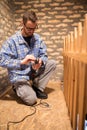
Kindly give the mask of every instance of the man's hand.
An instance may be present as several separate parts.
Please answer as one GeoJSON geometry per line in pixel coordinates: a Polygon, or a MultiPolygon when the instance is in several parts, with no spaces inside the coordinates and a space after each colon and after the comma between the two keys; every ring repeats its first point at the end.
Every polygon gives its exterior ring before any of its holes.
{"type": "Polygon", "coordinates": [[[40,59],[38,59],[38,62],[33,64],[32,67],[34,70],[38,70],[41,66],[42,64],[42,60],[40,59]]]}
{"type": "Polygon", "coordinates": [[[33,62],[37,59],[32,55],[27,55],[21,62],[21,64],[26,64],[26,65],[30,62],[35,63],[33,62]]]}

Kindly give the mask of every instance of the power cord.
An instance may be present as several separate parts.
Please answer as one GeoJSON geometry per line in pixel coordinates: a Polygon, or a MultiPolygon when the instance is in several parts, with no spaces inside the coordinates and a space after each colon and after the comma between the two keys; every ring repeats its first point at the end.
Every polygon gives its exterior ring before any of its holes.
{"type": "Polygon", "coordinates": [[[11,124],[17,124],[22,122],[27,118],[30,116],[34,115],[36,112],[36,106],[40,106],[39,105],[42,107],[49,107],[49,104],[46,102],[42,101],[42,98],[39,103],[35,105],[31,106],[30,107],[30,108],[34,108],[34,112],[30,114],[25,116],[24,118],[19,121],[9,121],[7,124],[7,130],[11,130],[9,129],[10,125],[11,124]]]}

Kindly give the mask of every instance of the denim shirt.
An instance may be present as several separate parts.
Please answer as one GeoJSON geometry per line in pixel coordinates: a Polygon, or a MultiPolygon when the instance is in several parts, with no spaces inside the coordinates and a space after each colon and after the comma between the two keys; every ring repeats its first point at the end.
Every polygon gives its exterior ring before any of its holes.
{"type": "Polygon", "coordinates": [[[29,78],[29,74],[31,70],[31,63],[30,63],[26,65],[21,65],[21,60],[25,58],[25,56],[31,54],[35,56],[37,59],[37,57],[41,58],[44,63],[45,64],[48,59],[47,56],[47,52],[45,43],[44,43],[38,34],[34,33],[30,41],[30,47],[28,44],[24,39],[21,33],[21,31],[18,31],[17,33],[12,36],[6,41],[5,42],[2,46],[1,50],[0,51],[0,66],[3,67],[7,68],[10,81],[12,82],[10,83],[14,83],[20,81],[27,80],[31,79],[29,78]]]}

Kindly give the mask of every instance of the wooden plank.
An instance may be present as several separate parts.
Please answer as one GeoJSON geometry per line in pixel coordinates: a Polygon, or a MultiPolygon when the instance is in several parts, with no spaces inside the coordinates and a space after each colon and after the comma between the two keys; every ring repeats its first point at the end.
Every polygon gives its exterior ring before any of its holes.
{"type": "Polygon", "coordinates": [[[77,50],[77,28],[75,26],[74,31],[74,52],[78,51],[77,50]]]}
{"type": "Polygon", "coordinates": [[[73,83],[74,77],[74,68],[75,70],[74,65],[74,61],[75,60],[71,59],[71,66],[70,79],[71,79],[70,82],[70,114],[71,124],[73,121],[73,104],[74,106],[73,102],[73,98],[74,92],[73,94],[74,86],[74,81],[73,83]]]}
{"type": "Polygon", "coordinates": [[[85,86],[84,90],[85,88],[84,97],[84,105],[83,108],[84,106],[83,111],[83,127],[84,125],[85,119],[87,112],[87,65],[86,63],[86,66],[85,75],[86,73],[85,78],[85,86]]]}
{"type": "Polygon", "coordinates": [[[81,52],[82,44],[82,22],[80,22],[79,21],[78,26],[77,39],[77,52],[80,53],[81,52]]]}
{"type": "Polygon", "coordinates": [[[74,33],[72,31],[70,34],[70,41],[71,45],[70,49],[73,54],[74,50],[74,33]]]}
{"type": "Polygon", "coordinates": [[[82,54],[84,53],[63,53],[63,56],[67,56],[72,58],[81,62],[83,62],[87,64],[87,53],[82,54]]]}
{"type": "Polygon", "coordinates": [[[82,51],[81,49],[82,53],[86,53],[87,51],[87,39],[86,41],[87,37],[87,15],[86,13],[85,18],[84,25],[83,32],[82,45],[82,51]]]}
{"type": "Polygon", "coordinates": [[[67,57],[64,57],[64,93],[66,102],[67,104],[67,82],[66,84],[67,80],[67,76],[66,78],[67,74],[66,76],[67,72],[67,67],[66,69],[67,65],[67,57]]]}
{"type": "Polygon", "coordinates": [[[73,95],[74,93],[73,98],[73,121],[72,122],[73,130],[76,130],[77,126],[77,117],[78,103],[78,78],[79,74],[78,65],[78,61],[75,61],[74,59],[74,69],[75,67],[74,74],[75,75],[74,79],[75,77],[74,82],[74,90],[73,95]]]}
{"type": "Polygon", "coordinates": [[[84,96],[85,88],[85,71],[86,65],[82,63],[80,63],[79,66],[80,71],[79,74],[80,78],[79,76],[79,98],[78,102],[79,102],[78,108],[79,108],[78,112],[79,116],[79,122],[78,126],[79,130],[83,130],[83,114],[84,102],[84,98],[85,94],[84,96]]]}

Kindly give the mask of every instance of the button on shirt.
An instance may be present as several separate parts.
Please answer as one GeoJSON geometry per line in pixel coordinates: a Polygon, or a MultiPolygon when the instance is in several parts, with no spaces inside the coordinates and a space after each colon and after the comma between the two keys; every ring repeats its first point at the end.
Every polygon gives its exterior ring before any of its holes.
{"type": "Polygon", "coordinates": [[[30,78],[29,79],[29,74],[31,70],[31,63],[30,63],[26,65],[21,65],[21,60],[25,58],[25,56],[31,54],[35,56],[37,59],[37,57],[41,58],[44,64],[46,64],[47,58],[48,60],[47,56],[47,52],[45,43],[44,43],[38,34],[34,33],[30,41],[30,42],[29,46],[28,44],[24,39],[21,33],[21,31],[18,31],[17,33],[12,36],[3,44],[1,49],[0,52],[0,66],[3,67],[7,68],[8,72],[9,78],[11,82],[12,83],[25,80],[29,80],[30,78]]]}

